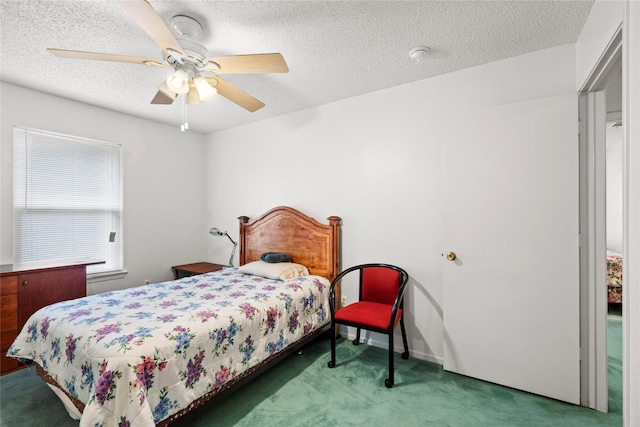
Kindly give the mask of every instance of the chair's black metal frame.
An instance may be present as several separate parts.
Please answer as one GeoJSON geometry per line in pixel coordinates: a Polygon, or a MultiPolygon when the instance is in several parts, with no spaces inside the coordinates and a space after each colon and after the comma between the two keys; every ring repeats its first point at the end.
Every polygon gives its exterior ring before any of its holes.
{"type": "MultiPolygon", "coordinates": [[[[386,388],[392,388],[394,384],[394,327],[398,309],[402,309],[402,314],[399,321],[403,340],[404,350],[401,356],[405,360],[409,358],[409,352],[404,321],[403,299],[409,277],[407,272],[403,269],[394,265],[379,263],[370,263],[351,267],[341,272],[332,282],[329,295],[331,315],[331,328],[335,331],[336,325],[340,324],[357,328],[356,338],[352,341],[355,346],[360,344],[361,329],[364,329],[388,335],[389,355],[389,376],[385,381],[386,388]],[[380,267],[393,269],[400,273],[400,282],[394,303],[393,305],[388,327],[384,329],[373,328],[364,324],[352,322],[335,321],[336,305],[334,289],[340,282],[344,276],[354,271],[359,271],[359,299],[362,300],[363,281],[363,270],[372,267],[380,267]]],[[[334,368],[336,365],[336,333],[331,334],[331,359],[328,363],[328,368],[334,368]]]]}

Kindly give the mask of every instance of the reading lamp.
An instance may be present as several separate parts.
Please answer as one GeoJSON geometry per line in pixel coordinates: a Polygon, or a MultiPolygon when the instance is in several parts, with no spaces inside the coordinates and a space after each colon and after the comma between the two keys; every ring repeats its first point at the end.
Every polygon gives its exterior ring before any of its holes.
{"type": "Polygon", "coordinates": [[[229,235],[226,231],[222,233],[219,229],[214,227],[209,230],[210,235],[221,236],[225,236],[229,238],[229,239],[233,244],[233,248],[230,257],[229,261],[228,266],[232,267],[233,265],[233,261],[237,245],[237,241],[236,243],[229,235]]]}

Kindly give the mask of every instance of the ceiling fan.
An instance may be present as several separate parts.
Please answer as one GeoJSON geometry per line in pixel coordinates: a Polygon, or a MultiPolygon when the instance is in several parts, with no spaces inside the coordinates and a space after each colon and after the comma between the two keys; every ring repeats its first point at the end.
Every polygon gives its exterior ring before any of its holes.
{"type": "Polygon", "coordinates": [[[163,61],[148,58],[91,52],[50,48],[46,50],[57,57],[64,58],[120,62],[155,66],[175,70],[172,74],[158,86],[158,90],[151,104],[170,104],[180,95],[185,95],[185,104],[200,104],[210,99],[217,93],[251,112],[261,109],[265,104],[221,78],[220,74],[249,73],[288,73],[288,67],[281,53],[253,54],[217,57],[209,57],[207,49],[191,40],[201,32],[202,28],[197,21],[189,17],[180,15],[172,18],[171,27],[183,37],[178,41],[147,0],[118,1],[124,9],[155,42],[162,50],[163,61]]]}

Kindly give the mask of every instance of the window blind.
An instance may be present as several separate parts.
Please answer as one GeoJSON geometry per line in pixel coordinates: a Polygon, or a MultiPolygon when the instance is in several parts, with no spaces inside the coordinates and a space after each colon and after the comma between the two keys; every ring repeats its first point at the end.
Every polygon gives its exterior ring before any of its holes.
{"type": "Polygon", "coordinates": [[[122,267],[122,198],[121,145],[23,128],[14,128],[13,183],[14,204],[14,262],[18,263],[66,258],[94,258],[106,263],[87,267],[87,274],[121,271],[122,267]]]}

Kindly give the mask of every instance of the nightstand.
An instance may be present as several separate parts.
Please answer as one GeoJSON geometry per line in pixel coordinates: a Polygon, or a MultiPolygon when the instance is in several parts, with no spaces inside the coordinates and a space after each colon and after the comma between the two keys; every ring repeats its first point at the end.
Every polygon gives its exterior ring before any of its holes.
{"type": "Polygon", "coordinates": [[[174,266],[171,267],[174,273],[174,278],[178,279],[195,275],[207,273],[217,271],[227,266],[223,265],[205,262],[196,263],[174,266]]]}

